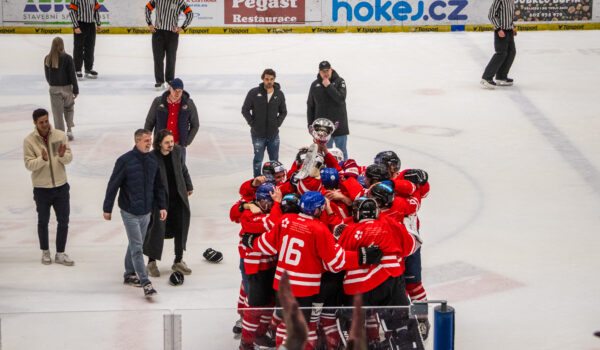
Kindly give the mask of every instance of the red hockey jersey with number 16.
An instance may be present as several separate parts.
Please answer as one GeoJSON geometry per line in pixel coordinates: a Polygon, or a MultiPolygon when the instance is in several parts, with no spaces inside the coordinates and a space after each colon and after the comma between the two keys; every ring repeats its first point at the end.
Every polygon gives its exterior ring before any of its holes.
{"type": "Polygon", "coordinates": [[[279,282],[284,271],[288,273],[293,294],[297,297],[311,296],[319,293],[320,288],[321,274],[326,271],[335,272],[358,267],[358,259],[357,252],[351,251],[346,251],[339,246],[325,224],[319,220],[303,214],[285,214],[273,229],[253,241],[253,250],[269,255],[279,254],[273,288],[279,291],[279,282]]]}

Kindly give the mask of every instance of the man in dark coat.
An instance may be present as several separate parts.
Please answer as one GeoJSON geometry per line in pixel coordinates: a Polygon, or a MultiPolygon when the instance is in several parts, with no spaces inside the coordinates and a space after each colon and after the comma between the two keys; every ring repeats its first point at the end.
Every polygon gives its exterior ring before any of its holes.
{"type": "Polygon", "coordinates": [[[276,72],[271,69],[265,69],[261,76],[263,83],[249,91],[242,107],[242,114],[251,128],[251,134],[254,151],[253,168],[253,177],[261,176],[261,168],[265,150],[267,149],[270,161],[278,161],[280,139],[277,131],[282,124],[287,114],[287,110],[284,96],[279,84],[275,82],[276,72]]]}
{"type": "Polygon", "coordinates": [[[145,296],[150,297],[156,293],[148,277],[143,255],[143,244],[150,219],[150,213],[154,206],[158,208],[159,218],[164,221],[167,217],[165,191],[160,176],[157,159],[150,151],[152,142],[151,131],[139,128],[134,134],[135,142],[135,147],[117,159],[107,187],[103,208],[105,220],[111,220],[114,201],[117,193],[119,191],[118,204],[125,227],[129,242],[125,258],[125,264],[124,283],[143,288],[145,296]]]}
{"type": "Polygon", "coordinates": [[[171,83],[169,90],[162,95],[155,98],[147,115],[144,128],[151,131],[154,130],[155,138],[160,130],[167,129],[171,131],[176,145],[182,146],[184,160],[186,153],[186,147],[190,145],[199,129],[199,120],[196,107],[188,92],[183,90],[184,86],[180,78],[175,78],[171,83]]]}
{"type": "Polygon", "coordinates": [[[322,61],[319,65],[319,72],[316,79],[311,85],[307,102],[307,122],[310,126],[316,118],[326,118],[330,120],[334,123],[338,122],[339,126],[335,131],[327,144],[328,148],[332,148],[333,144],[343,152],[344,156],[344,161],[348,159],[346,144],[349,132],[347,115],[345,99],[346,99],[346,85],[344,79],[333,69],[328,61],[322,61]]]}
{"type": "Polygon", "coordinates": [[[191,270],[182,259],[186,244],[190,222],[190,208],[188,198],[193,192],[193,186],[182,155],[181,147],[174,144],[173,134],[168,130],[164,129],[158,133],[153,142],[154,154],[158,161],[158,166],[162,183],[166,191],[169,215],[166,221],[161,221],[158,207],[154,206],[150,226],[144,244],[144,254],[149,257],[149,262],[147,267],[149,275],[158,278],[160,274],[155,260],[161,260],[164,238],[174,238],[175,258],[172,268],[173,271],[178,271],[186,275],[191,274],[191,270]]]}

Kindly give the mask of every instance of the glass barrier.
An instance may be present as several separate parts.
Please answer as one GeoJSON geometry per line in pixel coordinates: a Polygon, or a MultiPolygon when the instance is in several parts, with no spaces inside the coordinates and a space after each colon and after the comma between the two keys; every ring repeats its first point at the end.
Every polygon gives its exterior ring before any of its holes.
{"type": "MultiPolygon", "coordinates": [[[[370,345],[368,349],[433,350],[433,315],[432,306],[426,307],[416,311],[420,313],[428,313],[430,329],[427,339],[423,341],[420,332],[420,327],[425,327],[425,315],[418,316],[422,322],[417,321],[414,308],[404,307],[365,307],[366,322],[364,326],[367,330],[367,338],[370,345]]],[[[177,309],[172,312],[176,315],[181,315],[181,342],[183,350],[201,349],[240,349],[241,334],[234,334],[233,329],[240,317],[236,309],[197,309],[191,310],[177,309]]],[[[314,349],[344,349],[352,322],[352,308],[300,308],[307,316],[309,311],[314,321],[309,329],[316,329],[316,339],[313,338],[314,349]],[[319,321],[315,322],[315,315],[319,315],[319,321]]],[[[244,312],[255,312],[254,316],[249,320],[258,320],[258,326],[255,332],[247,332],[254,335],[254,342],[258,349],[275,349],[276,334],[280,334],[274,324],[277,318],[273,318],[274,308],[268,308],[244,309],[244,312]],[[262,318],[264,325],[259,325],[262,318]]]]}
{"type": "MultiPolygon", "coordinates": [[[[88,350],[123,349],[167,350],[216,349],[240,349],[241,327],[237,335],[233,331],[234,325],[242,323],[237,308],[214,308],[212,309],[172,310],[60,312],[36,313],[0,313],[0,349],[84,349],[88,350]]],[[[434,305],[424,305],[420,309],[414,307],[364,307],[366,321],[363,326],[366,330],[369,349],[434,350],[434,305]],[[430,328],[427,340],[422,340],[420,327],[424,327],[424,314],[428,314],[430,328]]],[[[352,325],[352,308],[300,308],[307,316],[312,315],[313,322],[309,327],[317,335],[311,339],[315,349],[343,349],[352,325]]],[[[243,309],[244,313],[252,312],[257,325],[250,348],[263,349],[275,349],[277,334],[282,335],[284,327],[277,331],[277,318],[273,318],[274,312],[279,313],[280,309],[255,309],[243,309]],[[261,318],[264,325],[260,326],[261,318]]]]}
{"type": "Polygon", "coordinates": [[[74,312],[22,313],[8,313],[0,314],[0,349],[59,349],[63,350],[78,349],[95,350],[118,349],[143,349],[154,350],[164,349],[163,339],[164,327],[163,314],[171,315],[171,310],[150,310],[146,311],[108,311],[74,312]]]}

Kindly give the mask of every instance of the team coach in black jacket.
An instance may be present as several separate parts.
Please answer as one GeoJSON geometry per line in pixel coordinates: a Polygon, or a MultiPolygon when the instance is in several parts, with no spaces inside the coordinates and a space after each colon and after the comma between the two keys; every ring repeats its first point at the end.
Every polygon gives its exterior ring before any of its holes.
{"type": "Polygon", "coordinates": [[[270,161],[278,161],[279,148],[280,138],[279,140],[278,130],[287,115],[287,110],[284,96],[279,84],[275,82],[276,72],[271,69],[265,69],[261,76],[263,83],[249,91],[242,107],[242,113],[248,124],[251,128],[251,134],[254,151],[253,169],[254,177],[261,176],[261,167],[264,156],[264,152],[266,147],[270,161]]]}
{"type": "Polygon", "coordinates": [[[330,120],[334,123],[339,122],[339,126],[335,131],[327,144],[327,148],[332,148],[333,144],[343,152],[344,156],[344,161],[348,159],[346,145],[349,132],[346,107],[346,85],[344,79],[333,69],[328,61],[322,61],[319,65],[319,72],[316,79],[311,85],[307,102],[307,119],[308,125],[311,125],[315,119],[322,118],[326,118],[330,120]]]}

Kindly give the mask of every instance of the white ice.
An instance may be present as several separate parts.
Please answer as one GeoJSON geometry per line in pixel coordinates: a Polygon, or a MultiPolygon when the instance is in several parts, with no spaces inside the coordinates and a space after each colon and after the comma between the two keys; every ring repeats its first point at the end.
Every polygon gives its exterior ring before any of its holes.
{"type": "MultiPolygon", "coordinates": [[[[167,285],[173,251],[171,240],[166,243],[160,278],[152,279],[160,295],[152,303],[144,300],[141,290],[121,284],[126,237],[117,208],[112,222],[102,220],[102,200],[115,159],[133,146],[132,132],[142,126],[154,95],[150,36],[97,36],[96,65],[100,79],[81,82],[76,107],[72,164],[67,167],[71,192],[71,219],[67,252],[76,262],[75,267],[41,266],[31,182],[22,160],[22,141],[33,129],[31,111],[38,107],[51,108],[41,60],[50,49],[52,35],[0,35],[0,283],[1,349],[94,349],[119,348],[162,349],[162,310],[182,310],[184,349],[219,349],[236,347],[230,336],[240,279],[237,250],[239,226],[228,221],[228,209],[238,198],[237,187],[251,176],[252,147],[248,128],[239,111],[247,91],[259,83],[263,68],[274,67],[287,99],[289,114],[281,129],[281,159],[289,167],[297,148],[310,142],[306,127],[306,97],[320,60],[328,59],[348,85],[347,105],[350,123],[349,154],[361,164],[368,165],[378,151],[392,149],[400,155],[403,168],[421,168],[428,171],[432,190],[421,208],[424,281],[430,299],[447,299],[456,310],[456,349],[600,349],[600,340],[592,335],[600,329],[600,171],[600,65],[600,33],[596,31],[573,32],[521,32],[516,39],[518,53],[511,73],[516,86],[489,91],[480,89],[479,78],[493,51],[491,33],[428,33],[308,35],[181,36],[176,69],[199,109],[201,128],[187,155],[195,190],[191,198],[192,222],[185,259],[193,271],[180,288],[167,285]],[[201,255],[208,246],[225,253],[222,264],[208,264],[201,255]]],[[[72,36],[64,36],[68,53],[72,51],[72,36]]],[[[52,253],[56,222],[51,220],[52,253]]]]}

